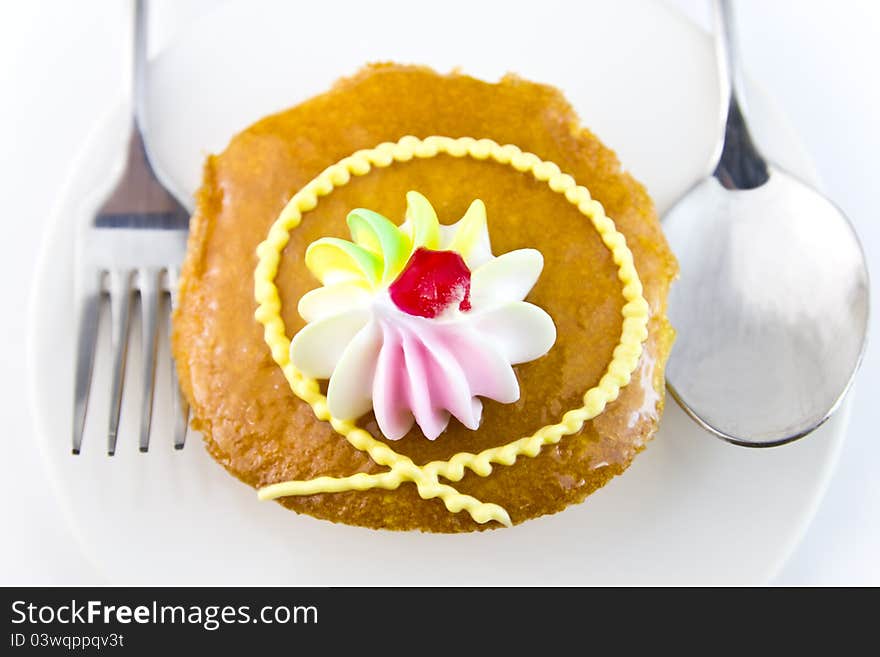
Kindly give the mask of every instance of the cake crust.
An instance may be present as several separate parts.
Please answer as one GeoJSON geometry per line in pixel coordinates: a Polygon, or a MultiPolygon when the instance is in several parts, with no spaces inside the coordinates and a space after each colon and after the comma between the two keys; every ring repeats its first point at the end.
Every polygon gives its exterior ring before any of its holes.
{"type": "MultiPolygon", "coordinates": [[[[254,319],[253,276],[256,248],[288,199],[321,170],[352,152],[409,134],[483,137],[515,145],[556,163],[589,189],[628,240],[652,314],[644,353],[630,384],[612,404],[580,432],[510,466],[497,466],[488,478],[468,472],[456,489],[507,509],[514,524],[576,503],[623,471],[655,432],[663,404],[663,369],[673,336],[665,317],[666,294],[677,269],[645,189],[621,169],[615,155],[584,128],[558,90],[510,76],[493,85],[459,74],[441,75],[422,67],[377,65],[339,82],[329,92],[262,120],[237,135],[222,154],[208,158],[194,216],[174,324],[173,347],[184,392],[193,408],[193,426],[202,432],[210,454],[234,475],[256,488],[286,480],[384,471],[316,417],[309,406],[293,394],[263,341],[261,327],[254,319]]],[[[584,217],[560,197],[529,177],[495,163],[439,157],[400,164],[357,178],[324,199],[290,235],[276,280],[289,337],[305,325],[296,312],[298,298],[318,285],[302,262],[306,246],[320,236],[346,236],[345,215],[354,207],[368,207],[398,221],[403,215],[406,192],[415,188],[433,201],[443,224],[457,220],[475,197],[486,202],[494,252],[502,253],[526,246],[545,254],[545,270],[528,299],[547,310],[557,326],[558,343],[543,359],[515,366],[522,394],[514,405],[485,401],[481,428],[472,432],[454,421],[436,441],[427,441],[417,428],[391,446],[420,464],[502,444],[557,421],[601,376],[620,335],[622,298],[612,257],[584,217]]],[[[394,490],[369,490],[283,498],[280,502],[293,510],[329,520],[376,528],[455,532],[484,528],[464,513],[450,514],[439,500],[421,500],[414,486],[405,484],[394,490]]],[[[360,423],[377,438],[383,439],[371,415],[360,423]]]]}

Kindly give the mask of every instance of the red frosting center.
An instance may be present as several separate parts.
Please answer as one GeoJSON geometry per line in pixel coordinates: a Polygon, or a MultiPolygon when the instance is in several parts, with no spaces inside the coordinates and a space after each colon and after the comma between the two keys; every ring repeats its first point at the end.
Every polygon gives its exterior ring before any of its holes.
{"type": "Polygon", "coordinates": [[[452,304],[457,304],[460,311],[468,311],[471,307],[469,300],[471,273],[460,254],[453,251],[436,251],[419,247],[412,255],[401,273],[389,288],[391,298],[397,307],[408,314],[429,318],[433,318],[439,315],[452,304]]]}

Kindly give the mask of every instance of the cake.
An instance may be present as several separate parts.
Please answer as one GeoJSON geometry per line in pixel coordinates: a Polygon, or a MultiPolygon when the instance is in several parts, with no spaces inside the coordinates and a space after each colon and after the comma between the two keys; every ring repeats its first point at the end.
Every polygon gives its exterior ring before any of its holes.
{"type": "Polygon", "coordinates": [[[674,335],[665,315],[667,291],[678,270],[646,191],[621,166],[614,154],[583,126],[559,90],[510,75],[493,84],[456,72],[444,75],[420,66],[372,65],[297,106],[261,120],[236,135],[221,154],[208,157],[194,215],[174,318],[173,349],[184,394],[211,456],[236,477],[293,511],[336,522],[381,529],[464,532],[516,524],[575,504],[623,472],[656,432],[664,403],[664,367],[674,335]]]}

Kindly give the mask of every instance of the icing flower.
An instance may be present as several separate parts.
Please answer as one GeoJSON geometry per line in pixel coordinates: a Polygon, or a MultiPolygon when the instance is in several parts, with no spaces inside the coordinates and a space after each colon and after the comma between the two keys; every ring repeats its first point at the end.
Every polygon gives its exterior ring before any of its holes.
{"type": "Polygon", "coordinates": [[[306,249],[305,264],[323,285],[302,296],[297,309],[308,324],[293,337],[290,348],[291,363],[307,377],[329,380],[327,399],[329,413],[339,419],[354,420],[372,409],[382,433],[391,440],[400,439],[417,423],[425,436],[433,441],[445,430],[452,415],[472,431],[478,428],[483,409],[479,396],[510,404],[520,397],[519,385],[512,365],[533,360],[546,354],[555,342],[556,330],[551,318],[544,310],[523,300],[536,283],[544,264],[540,251],[522,248],[496,257],[491,252],[484,204],[476,199],[456,224],[441,225],[431,204],[421,194],[408,192],[406,218],[400,227],[373,211],[358,208],[348,215],[347,222],[353,241],[327,237],[315,241],[306,249]]]}

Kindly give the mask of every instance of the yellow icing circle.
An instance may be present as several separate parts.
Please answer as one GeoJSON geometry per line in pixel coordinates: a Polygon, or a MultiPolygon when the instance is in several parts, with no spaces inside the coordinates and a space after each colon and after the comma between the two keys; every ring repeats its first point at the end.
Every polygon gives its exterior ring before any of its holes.
{"type": "Polygon", "coordinates": [[[385,142],[371,149],[360,150],[328,167],[294,195],[273,224],[266,239],[257,247],[258,263],[254,274],[255,318],[264,328],[264,339],[295,395],[310,405],[319,420],[326,421],[356,449],[366,452],[377,464],[389,467],[389,471],[377,474],[358,473],[347,477],[320,477],[305,481],[284,481],[261,488],[257,494],[262,501],[287,496],[379,488],[396,489],[402,482],[414,482],[422,499],[440,498],[451,513],[466,510],[478,524],[494,520],[508,526],[512,524],[507,511],[497,504],[483,502],[439,481],[440,477],[453,482],[461,481],[467,468],[483,478],[492,473],[493,464],[512,465],[519,456],[535,457],[544,445],[555,444],[565,436],[580,431],[584,423],[598,416],[629,382],[639,360],[648,332],[649,309],[630,249],[601,204],[591,198],[589,191],[556,165],[510,144],[502,146],[489,139],[403,136],[398,142],[385,142]],[[416,158],[430,158],[442,153],[455,157],[470,157],[509,165],[547,184],[551,190],[562,195],[591,221],[616,263],[624,297],[622,332],[613,356],[598,384],[584,393],[582,406],[565,411],[559,423],[542,427],[533,434],[476,454],[459,452],[447,460],[418,465],[354,423],[331,417],[317,381],[304,376],[289,360],[290,343],[280,314],[281,302],[274,280],[290,231],[300,223],[303,213],[315,208],[321,197],[348,183],[350,177],[366,175],[373,167],[381,168],[416,158]]]}

